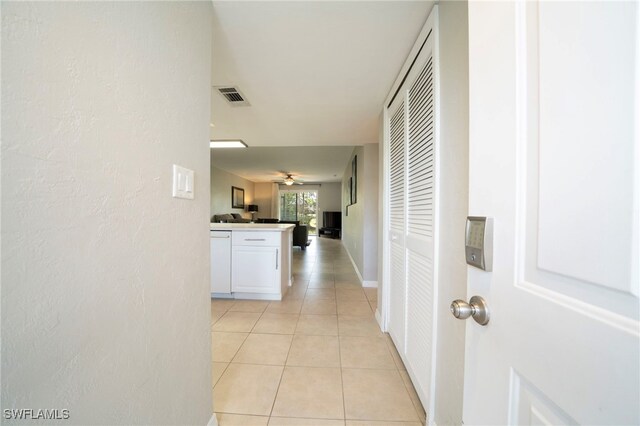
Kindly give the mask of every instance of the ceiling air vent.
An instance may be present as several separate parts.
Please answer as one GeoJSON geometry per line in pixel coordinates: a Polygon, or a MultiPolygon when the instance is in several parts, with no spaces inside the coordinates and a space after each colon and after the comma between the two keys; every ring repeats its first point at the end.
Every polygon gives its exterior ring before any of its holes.
{"type": "Polygon", "coordinates": [[[246,98],[236,87],[228,86],[213,86],[228,102],[232,106],[249,106],[250,104],[246,99],[246,98]]]}

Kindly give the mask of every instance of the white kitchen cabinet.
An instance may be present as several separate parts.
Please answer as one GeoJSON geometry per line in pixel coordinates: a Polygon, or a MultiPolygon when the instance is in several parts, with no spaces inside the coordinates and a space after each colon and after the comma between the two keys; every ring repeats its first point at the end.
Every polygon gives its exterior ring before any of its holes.
{"type": "Polygon", "coordinates": [[[256,293],[280,293],[280,270],[281,262],[279,258],[280,254],[278,247],[272,247],[242,245],[233,247],[232,252],[232,282],[233,292],[256,293]]]}
{"type": "Polygon", "coordinates": [[[242,299],[281,300],[291,284],[292,232],[294,225],[290,224],[223,224],[211,223],[211,264],[212,296],[242,299]]]}
{"type": "Polygon", "coordinates": [[[232,240],[230,231],[210,231],[210,247],[211,269],[211,293],[217,296],[231,295],[231,282],[232,240]]]}

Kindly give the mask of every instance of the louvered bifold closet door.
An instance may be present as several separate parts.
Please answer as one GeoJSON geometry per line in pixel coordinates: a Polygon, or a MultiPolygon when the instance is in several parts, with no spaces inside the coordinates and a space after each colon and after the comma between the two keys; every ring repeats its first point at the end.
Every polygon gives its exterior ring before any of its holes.
{"type": "Polygon", "coordinates": [[[390,295],[389,331],[399,351],[404,352],[406,329],[406,262],[404,240],[406,229],[406,204],[405,200],[406,178],[406,128],[405,101],[404,97],[400,97],[391,117],[389,125],[389,136],[390,146],[389,153],[390,189],[389,193],[390,215],[390,285],[393,290],[390,295]]]}
{"type": "Polygon", "coordinates": [[[383,269],[388,280],[388,291],[383,293],[388,301],[386,319],[387,329],[404,363],[421,402],[427,411],[434,411],[433,391],[435,384],[437,333],[437,287],[438,257],[436,248],[438,239],[438,145],[439,135],[438,122],[439,108],[437,38],[437,6],[435,6],[421,34],[404,66],[405,74],[398,77],[398,84],[388,96],[385,113],[385,141],[384,152],[386,201],[388,205],[385,224],[389,237],[384,239],[385,261],[383,269]]]}
{"type": "Polygon", "coordinates": [[[406,246],[407,268],[407,318],[405,355],[415,376],[414,384],[421,389],[427,399],[430,399],[431,370],[434,329],[434,229],[435,183],[435,92],[433,59],[431,54],[410,87],[408,93],[408,118],[407,223],[406,246]]]}

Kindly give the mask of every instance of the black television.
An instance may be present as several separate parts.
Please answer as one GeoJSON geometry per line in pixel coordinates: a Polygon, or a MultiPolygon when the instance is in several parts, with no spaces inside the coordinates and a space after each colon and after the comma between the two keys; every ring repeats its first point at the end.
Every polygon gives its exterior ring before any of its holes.
{"type": "Polygon", "coordinates": [[[323,228],[330,228],[341,229],[341,212],[337,212],[325,211],[323,214],[323,228]]]}

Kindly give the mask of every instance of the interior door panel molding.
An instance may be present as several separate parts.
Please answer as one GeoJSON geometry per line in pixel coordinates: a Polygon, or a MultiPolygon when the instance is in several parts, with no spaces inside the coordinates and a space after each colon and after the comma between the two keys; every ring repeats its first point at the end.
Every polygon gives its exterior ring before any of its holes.
{"type": "Polygon", "coordinates": [[[544,425],[578,425],[579,423],[569,415],[556,404],[548,396],[520,374],[519,372],[512,368],[509,400],[509,425],[523,425],[527,424],[544,425]]]}

